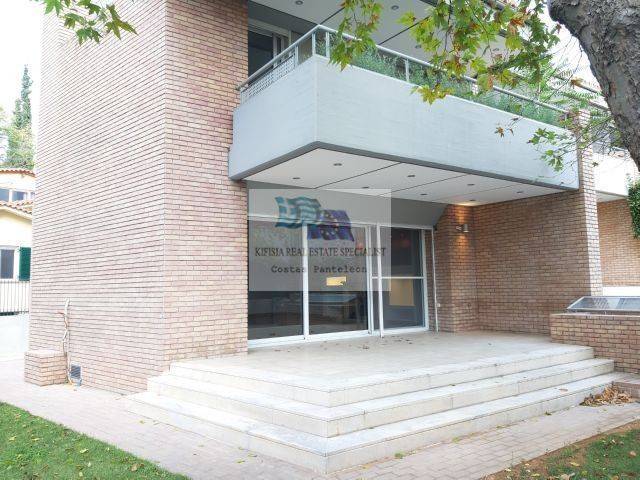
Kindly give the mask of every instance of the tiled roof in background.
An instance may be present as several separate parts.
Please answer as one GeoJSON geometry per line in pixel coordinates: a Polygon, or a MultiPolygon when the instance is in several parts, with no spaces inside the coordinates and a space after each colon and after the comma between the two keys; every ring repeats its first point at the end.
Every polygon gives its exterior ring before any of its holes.
{"type": "Polygon", "coordinates": [[[21,201],[8,202],[6,201],[0,201],[0,209],[5,208],[30,215],[32,214],[33,200],[23,200],[21,201]]]}
{"type": "Polygon", "coordinates": [[[5,173],[17,173],[31,176],[35,177],[35,173],[31,170],[19,168],[15,168],[5,167],[7,168],[0,167],[0,174],[5,173]]]}

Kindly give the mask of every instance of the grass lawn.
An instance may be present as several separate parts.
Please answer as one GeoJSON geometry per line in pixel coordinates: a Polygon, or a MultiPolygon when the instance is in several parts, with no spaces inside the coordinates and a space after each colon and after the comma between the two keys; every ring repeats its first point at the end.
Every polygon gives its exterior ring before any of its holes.
{"type": "Polygon", "coordinates": [[[0,403],[0,480],[13,480],[86,479],[91,480],[150,479],[187,480],[187,477],[170,473],[159,468],[152,463],[138,458],[119,449],[28,413],[10,405],[0,403]]]}
{"type": "Polygon", "coordinates": [[[640,422],[634,422],[625,426],[602,435],[593,437],[519,465],[489,477],[489,480],[605,480],[640,480],[640,422]]]}

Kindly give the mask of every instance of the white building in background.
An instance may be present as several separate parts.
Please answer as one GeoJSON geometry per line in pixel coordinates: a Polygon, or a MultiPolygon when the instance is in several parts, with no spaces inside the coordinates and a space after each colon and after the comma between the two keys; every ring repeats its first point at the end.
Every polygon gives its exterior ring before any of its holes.
{"type": "Polygon", "coordinates": [[[32,207],[35,188],[35,175],[31,170],[10,168],[0,169],[0,314],[28,311],[30,268],[32,237],[32,207]]]}

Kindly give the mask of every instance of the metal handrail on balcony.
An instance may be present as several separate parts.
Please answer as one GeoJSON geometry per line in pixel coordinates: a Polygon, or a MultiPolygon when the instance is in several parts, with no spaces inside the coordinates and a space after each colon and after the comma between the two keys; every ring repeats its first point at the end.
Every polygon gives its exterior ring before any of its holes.
{"type": "MultiPolygon", "coordinates": [[[[242,103],[274,83],[313,55],[320,55],[329,59],[331,50],[331,37],[337,34],[336,30],[319,25],[305,34],[274,58],[251,75],[237,87],[242,103]],[[318,47],[322,50],[319,54],[318,47]]],[[[559,106],[543,102],[519,93],[495,86],[491,91],[484,94],[478,94],[477,80],[468,76],[463,76],[455,81],[459,89],[452,94],[477,103],[488,105],[518,115],[536,119],[547,123],[558,124],[569,112],[559,106]],[[526,104],[530,107],[545,109],[545,113],[539,111],[526,113],[526,104]],[[506,102],[498,97],[498,95],[506,97],[506,102]]],[[[377,54],[387,58],[387,66],[391,65],[390,60],[399,68],[390,76],[418,85],[421,81],[415,82],[416,72],[423,76],[428,72],[435,74],[439,69],[431,63],[376,45],[377,54]]],[[[353,65],[372,70],[366,66],[358,65],[358,59],[354,59],[353,65]]],[[[345,38],[355,38],[345,34],[345,38]]],[[[377,72],[389,75],[388,72],[377,72]]]]}

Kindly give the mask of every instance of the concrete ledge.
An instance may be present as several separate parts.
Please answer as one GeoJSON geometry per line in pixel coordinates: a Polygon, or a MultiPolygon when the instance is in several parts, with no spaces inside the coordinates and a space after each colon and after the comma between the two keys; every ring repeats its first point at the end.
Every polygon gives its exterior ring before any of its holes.
{"type": "Polygon", "coordinates": [[[25,367],[24,378],[26,382],[40,386],[67,383],[67,364],[64,352],[57,350],[39,349],[41,350],[30,350],[25,353],[25,367]]]}
{"type": "Polygon", "coordinates": [[[626,392],[635,398],[640,400],[640,376],[632,376],[619,380],[621,381],[614,382],[614,386],[615,386],[626,392]]]}
{"type": "Polygon", "coordinates": [[[583,313],[563,313],[550,315],[550,330],[552,341],[562,343],[585,345],[593,347],[596,356],[614,359],[616,370],[631,373],[640,373],[640,315],[610,315],[583,313]]]}

